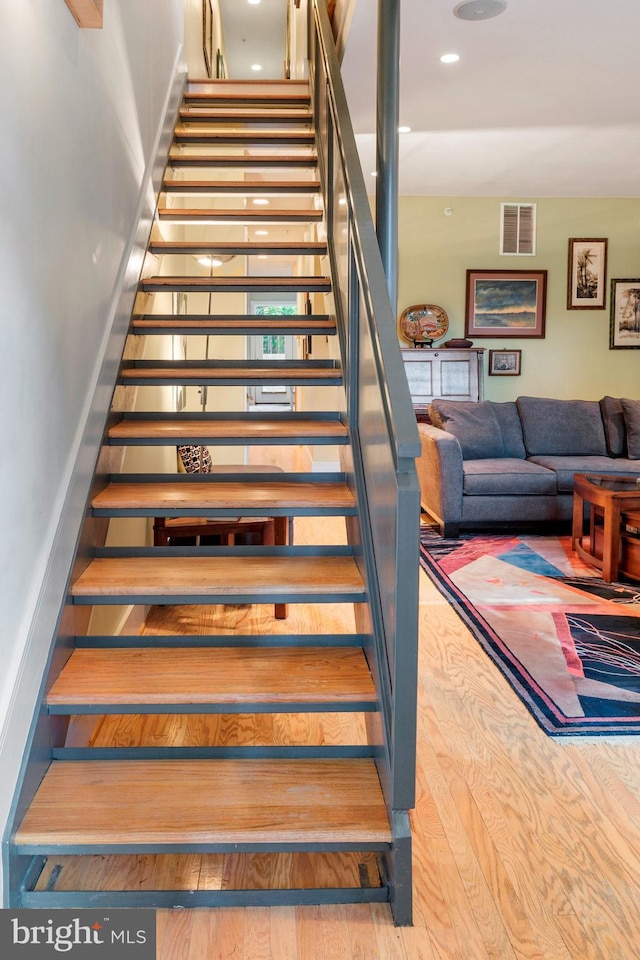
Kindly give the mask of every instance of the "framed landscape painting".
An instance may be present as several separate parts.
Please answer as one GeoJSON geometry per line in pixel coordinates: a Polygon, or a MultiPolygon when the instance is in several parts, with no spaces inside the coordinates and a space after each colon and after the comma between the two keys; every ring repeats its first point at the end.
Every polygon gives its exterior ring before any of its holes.
{"type": "Polygon", "coordinates": [[[607,244],[607,239],[584,239],[576,238],[569,240],[567,309],[604,309],[606,300],[607,244]]]}
{"type": "Polygon", "coordinates": [[[640,279],[613,279],[611,283],[610,349],[640,349],[640,279]]]}
{"type": "Polygon", "coordinates": [[[542,338],[545,334],[546,293],[547,271],[511,270],[467,270],[465,336],[472,338],[542,338]]]}

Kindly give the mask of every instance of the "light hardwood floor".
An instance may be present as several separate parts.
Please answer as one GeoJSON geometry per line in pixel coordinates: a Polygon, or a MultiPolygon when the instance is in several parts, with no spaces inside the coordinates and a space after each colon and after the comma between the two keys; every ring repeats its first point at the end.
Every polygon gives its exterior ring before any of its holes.
{"type": "MultiPolygon", "coordinates": [[[[634,738],[551,739],[541,731],[451,609],[421,571],[417,802],[414,814],[415,926],[395,929],[385,905],[260,908],[158,912],[158,957],[162,960],[340,960],[567,960],[636,960],[640,954],[640,922],[637,905],[640,876],[640,741],[634,738]]],[[[298,543],[305,539],[304,521],[296,521],[298,543]]]]}

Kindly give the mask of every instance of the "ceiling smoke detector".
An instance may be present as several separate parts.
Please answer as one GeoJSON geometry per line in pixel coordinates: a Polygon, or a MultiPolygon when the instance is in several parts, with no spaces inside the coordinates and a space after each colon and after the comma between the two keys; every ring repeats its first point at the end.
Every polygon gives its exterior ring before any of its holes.
{"type": "Polygon", "coordinates": [[[457,4],[453,11],[454,15],[458,18],[463,20],[470,21],[485,20],[496,16],[505,11],[507,5],[506,0],[463,0],[463,2],[457,4]]]}

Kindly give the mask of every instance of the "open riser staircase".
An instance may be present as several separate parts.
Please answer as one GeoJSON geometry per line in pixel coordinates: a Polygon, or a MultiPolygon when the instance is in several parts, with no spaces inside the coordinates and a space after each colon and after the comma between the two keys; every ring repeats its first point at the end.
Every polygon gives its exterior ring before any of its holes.
{"type": "MultiPolygon", "coordinates": [[[[43,708],[50,724],[51,761],[12,838],[10,864],[20,879],[13,903],[24,906],[166,906],[391,901],[396,923],[411,922],[411,881],[408,818],[413,777],[411,741],[397,773],[394,740],[412,738],[413,692],[403,679],[404,719],[394,713],[395,686],[416,664],[411,611],[405,612],[407,661],[403,667],[389,636],[384,583],[377,583],[374,484],[366,481],[367,455],[354,418],[356,346],[334,278],[336,264],[331,232],[336,203],[326,195],[326,159],[318,155],[317,105],[306,82],[190,81],[185,87],[82,538],[61,623],[76,623],[73,639],[54,655],[43,708]],[[293,338],[295,358],[246,360],[247,337],[293,338]],[[198,524],[220,540],[153,545],[154,518],[167,530],[198,524]],[[293,391],[293,410],[246,407],[244,395],[253,388],[293,391]],[[336,543],[297,542],[298,525],[314,517],[335,518],[336,543]],[[177,446],[210,450],[215,464],[211,472],[178,473],[177,446]],[[341,453],[341,472],[301,469],[310,448],[341,453]],[[258,296],[270,304],[278,295],[297,304],[295,313],[273,316],[251,312],[258,296]],[[155,462],[165,466],[130,470],[128,464],[155,462]]],[[[377,534],[388,543],[388,513],[377,534]]]]}

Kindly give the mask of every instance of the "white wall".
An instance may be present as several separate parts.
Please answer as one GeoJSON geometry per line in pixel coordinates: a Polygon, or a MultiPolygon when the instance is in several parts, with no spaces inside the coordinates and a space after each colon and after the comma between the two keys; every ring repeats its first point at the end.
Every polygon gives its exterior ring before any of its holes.
{"type": "Polygon", "coordinates": [[[63,0],[24,0],[2,6],[0,17],[0,86],[2,90],[3,178],[0,224],[0,338],[3,369],[0,385],[2,467],[0,471],[0,607],[3,616],[0,637],[0,746],[3,775],[0,785],[0,824],[5,823],[47,651],[44,636],[34,635],[33,622],[55,624],[56,606],[49,587],[64,570],[51,571],[51,557],[59,567],[65,534],[57,527],[63,510],[79,523],[85,502],[67,502],[113,320],[139,212],[149,188],[149,174],[170,91],[181,62],[184,0],[105,0],[103,30],[79,30],[63,0]]]}

